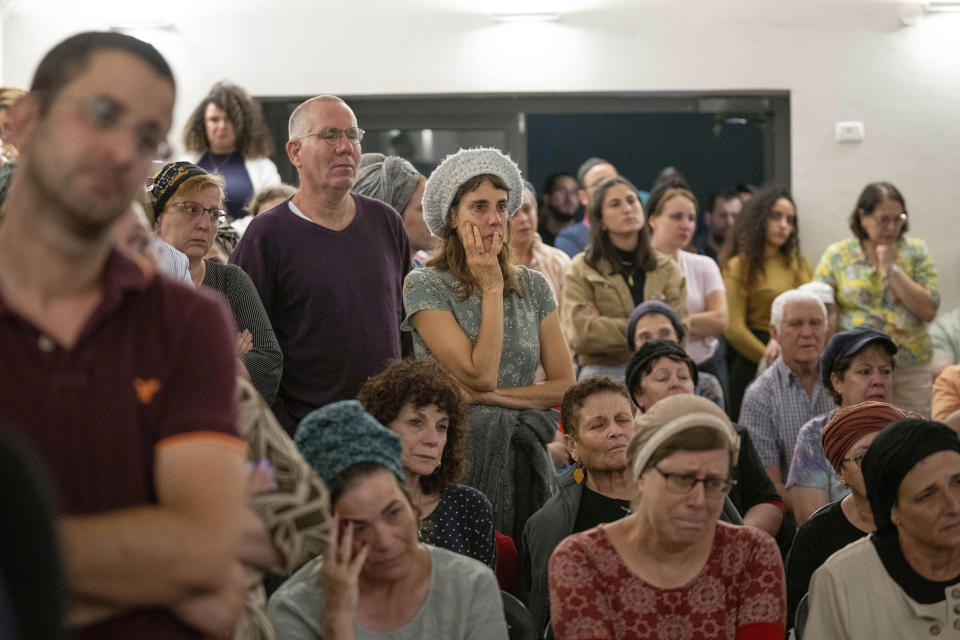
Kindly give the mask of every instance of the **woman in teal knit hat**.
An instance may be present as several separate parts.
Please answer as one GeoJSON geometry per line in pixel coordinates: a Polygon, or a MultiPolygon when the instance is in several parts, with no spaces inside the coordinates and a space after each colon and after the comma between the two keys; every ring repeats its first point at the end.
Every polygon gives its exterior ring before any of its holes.
{"type": "Polygon", "coordinates": [[[508,638],[497,580],[490,569],[472,558],[418,542],[419,517],[405,489],[401,439],[370,416],[356,400],[330,404],[309,414],[297,428],[295,441],[302,454],[329,486],[335,533],[322,557],[312,560],[284,583],[270,599],[268,613],[279,638],[370,639],[388,637],[402,640],[427,637],[460,638],[508,638]]]}

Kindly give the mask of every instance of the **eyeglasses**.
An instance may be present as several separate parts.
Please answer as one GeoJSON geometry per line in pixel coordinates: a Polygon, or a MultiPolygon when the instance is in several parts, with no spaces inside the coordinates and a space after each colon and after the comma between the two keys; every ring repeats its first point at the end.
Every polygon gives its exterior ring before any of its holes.
{"type": "Polygon", "coordinates": [[[123,122],[134,119],[127,113],[127,107],[108,97],[102,96],[83,97],[66,95],[61,97],[75,102],[80,108],[82,115],[92,127],[105,131],[121,126],[132,128],[135,142],[136,152],[140,155],[163,161],[167,160],[171,155],[171,150],[161,130],[152,124],[136,122],[123,122]]]}
{"type": "Polygon", "coordinates": [[[862,468],[862,463],[866,453],[861,453],[849,458],[842,458],[842,462],[851,462],[855,464],[858,468],[862,468]]]}
{"type": "Polygon", "coordinates": [[[898,227],[904,224],[907,219],[907,215],[905,212],[895,216],[883,217],[868,215],[867,217],[873,219],[879,226],[883,227],[894,226],[898,227]]]}
{"type": "Polygon", "coordinates": [[[204,213],[209,213],[210,217],[212,223],[217,224],[224,222],[226,218],[226,210],[217,207],[211,208],[206,208],[195,202],[183,201],[170,205],[178,208],[189,217],[192,219],[197,219],[204,213]]]}
{"type": "Polygon", "coordinates": [[[348,141],[354,145],[360,145],[366,131],[358,127],[352,127],[345,130],[331,127],[326,127],[317,132],[303,136],[300,139],[316,136],[331,145],[336,145],[341,139],[345,135],[348,141]]]}
{"type": "Polygon", "coordinates": [[[736,483],[735,479],[710,476],[699,478],[692,474],[670,473],[664,472],[657,466],[652,467],[664,477],[667,489],[673,492],[683,494],[689,493],[698,483],[702,483],[706,494],[712,497],[719,497],[727,494],[736,483]]]}

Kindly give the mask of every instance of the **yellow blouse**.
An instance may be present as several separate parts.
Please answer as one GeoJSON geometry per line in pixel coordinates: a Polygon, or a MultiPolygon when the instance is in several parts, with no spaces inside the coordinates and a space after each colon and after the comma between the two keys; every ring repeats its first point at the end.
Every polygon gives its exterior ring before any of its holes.
{"type": "Polygon", "coordinates": [[[729,323],[725,336],[730,345],[743,355],[756,363],[763,357],[765,346],[749,329],[769,330],[771,306],[774,299],[785,291],[796,288],[811,280],[812,270],[805,258],[801,255],[798,263],[781,256],[767,260],[764,274],[758,274],[748,291],[741,276],[741,259],[739,255],[731,258],[723,272],[729,311],[729,323]]]}

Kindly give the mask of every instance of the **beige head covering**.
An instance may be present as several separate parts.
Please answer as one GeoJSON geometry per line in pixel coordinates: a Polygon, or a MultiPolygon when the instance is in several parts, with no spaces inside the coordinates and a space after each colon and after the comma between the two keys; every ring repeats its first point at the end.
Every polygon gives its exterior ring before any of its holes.
{"type": "Polygon", "coordinates": [[[733,459],[739,454],[740,438],[725,413],[713,402],[704,398],[690,394],[678,394],[660,400],[637,420],[637,429],[631,449],[637,451],[633,461],[633,475],[636,480],[642,474],[651,458],[662,445],[673,436],[690,428],[703,427],[715,429],[728,439],[733,450],[733,459]]]}

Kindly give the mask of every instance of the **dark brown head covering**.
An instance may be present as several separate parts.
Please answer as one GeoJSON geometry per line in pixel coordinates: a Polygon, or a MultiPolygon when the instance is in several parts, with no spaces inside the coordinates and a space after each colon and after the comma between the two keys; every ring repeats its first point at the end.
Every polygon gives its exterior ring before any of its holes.
{"type": "Polygon", "coordinates": [[[824,455],[838,473],[844,458],[852,445],[865,435],[878,432],[891,423],[910,416],[905,412],[890,403],[874,401],[866,401],[847,407],[838,409],[833,417],[824,428],[821,434],[821,439],[824,455]]]}

